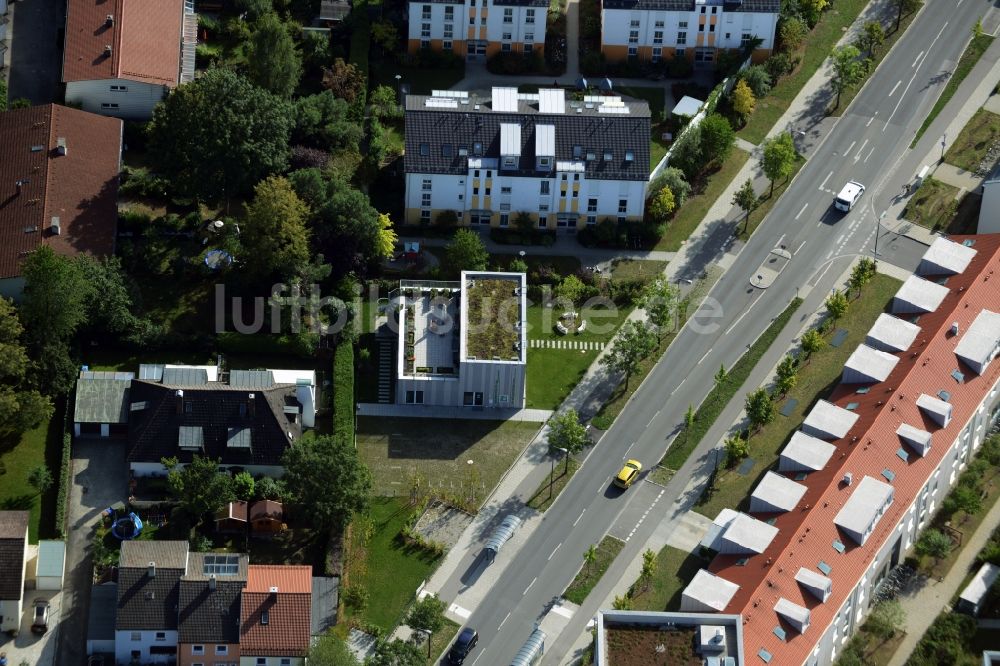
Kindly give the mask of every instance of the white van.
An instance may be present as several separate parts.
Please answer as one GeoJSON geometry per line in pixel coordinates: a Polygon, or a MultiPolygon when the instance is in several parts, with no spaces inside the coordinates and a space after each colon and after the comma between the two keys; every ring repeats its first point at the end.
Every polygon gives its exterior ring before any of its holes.
{"type": "Polygon", "coordinates": [[[860,183],[853,181],[849,181],[842,189],[835,199],[834,204],[835,208],[845,212],[849,212],[865,191],[865,186],[860,183]]]}

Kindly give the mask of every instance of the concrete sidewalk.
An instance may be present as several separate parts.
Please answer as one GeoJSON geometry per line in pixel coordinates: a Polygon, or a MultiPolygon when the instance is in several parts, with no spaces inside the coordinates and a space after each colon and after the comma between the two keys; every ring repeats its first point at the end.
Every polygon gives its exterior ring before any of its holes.
{"type": "Polygon", "coordinates": [[[930,577],[916,593],[900,595],[899,600],[906,614],[906,635],[889,662],[889,666],[904,666],[919,641],[938,615],[949,608],[952,598],[974,565],[976,558],[1000,522],[1000,502],[996,502],[975,531],[965,542],[962,550],[949,572],[940,582],[930,577]]]}

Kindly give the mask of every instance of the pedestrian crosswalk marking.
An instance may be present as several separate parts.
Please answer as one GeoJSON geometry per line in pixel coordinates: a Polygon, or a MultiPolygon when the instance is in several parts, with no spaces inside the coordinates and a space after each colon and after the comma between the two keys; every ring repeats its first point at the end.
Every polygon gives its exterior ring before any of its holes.
{"type": "Polygon", "coordinates": [[[543,349],[561,349],[574,350],[599,351],[605,349],[606,343],[593,341],[565,340],[537,339],[533,339],[529,341],[530,348],[543,349]]]}

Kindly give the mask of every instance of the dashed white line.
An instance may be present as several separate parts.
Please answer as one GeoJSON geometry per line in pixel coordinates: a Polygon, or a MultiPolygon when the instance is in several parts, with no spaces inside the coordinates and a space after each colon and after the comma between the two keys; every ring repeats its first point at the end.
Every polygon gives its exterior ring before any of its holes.
{"type": "Polygon", "coordinates": [[[728,335],[742,320],[750,311],[755,304],[759,301],[759,296],[729,328],[725,331],[724,335],[728,335]]]}
{"type": "Polygon", "coordinates": [[[855,163],[859,159],[864,149],[869,141],[870,140],[866,138],[865,140],[859,149],[854,159],[855,163]]]}
{"type": "MultiPolygon", "coordinates": [[[[886,131],[893,117],[904,99],[906,94],[919,72],[915,71],[904,89],[904,91],[886,122],[883,128],[883,132],[886,131]]],[[[949,22],[946,21],[941,28],[939,32],[930,45],[929,48],[933,48],[934,45],[948,25],[949,22]]],[[[923,51],[914,62],[914,68],[925,53],[923,51]]]]}
{"type": "Polygon", "coordinates": [[[526,595],[527,593],[537,580],[537,575],[526,588],[522,594],[522,596],[526,595]]]}
{"type": "Polygon", "coordinates": [[[700,365],[711,352],[712,350],[710,349],[704,354],[698,362],[697,365],[700,365]]]}
{"type": "Polygon", "coordinates": [[[837,245],[841,244],[841,242],[843,239],[845,234],[841,233],[837,238],[834,244],[837,245]]]}
{"type": "Polygon", "coordinates": [[[547,560],[551,560],[551,559],[561,546],[563,544],[559,543],[553,550],[548,557],[547,560]]]}
{"type": "Polygon", "coordinates": [[[599,491],[604,488],[610,480],[610,475],[600,484],[599,489],[599,491]]]}
{"type": "Polygon", "coordinates": [[[584,508],[579,515],[577,519],[573,522],[572,526],[575,527],[578,523],[584,514],[586,510],[585,508],[584,508]]]}
{"type": "MultiPolygon", "coordinates": [[[[915,68],[925,54],[925,51],[921,51],[916,58],[911,66],[911,68],[915,68]]],[[[939,35],[940,37],[940,32],[939,35]]]]}
{"type": "Polygon", "coordinates": [[[647,429],[651,424],[659,415],[661,411],[662,410],[658,410],[651,418],[647,424],[647,429]]]}
{"type": "Polygon", "coordinates": [[[877,110],[873,115],[868,121],[865,126],[867,127],[871,125],[875,118],[878,114],[877,110]]]}
{"type": "Polygon", "coordinates": [[[471,666],[475,666],[481,656],[482,656],[483,652],[481,650],[480,652],[473,661],[471,666]]]}
{"type": "Polygon", "coordinates": [[[509,611],[507,614],[498,626],[498,628],[501,628],[510,616],[511,614],[509,611]]]}
{"type": "Polygon", "coordinates": [[[819,187],[819,189],[821,189],[825,188],[826,184],[829,179],[833,174],[833,171],[832,171],[828,173],[828,174],[824,179],[819,187]]]}
{"type": "Polygon", "coordinates": [[[864,158],[863,162],[867,163],[867,162],[872,155],[875,149],[874,145],[865,158],[864,158]]]}
{"type": "Polygon", "coordinates": [[[853,149],[856,143],[855,139],[850,145],[846,151],[844,153],[845,155],[850,153],[853,149]]]}
{"type": "Polygon", "coordinates": [[[625,452],[624,457],[627,458],[629,453],[631,449],[636,443],[637,442],[632,442],[628,447],[625,452]]]}
{"type": "Polygon", "coordinates": [[[799,247],[793,254],[797,254],[803,249],[806,244],[807,241],[804,240],[799,247]]]}
{"type": "Polygon", "coordinates": [[[902,83],[900,79],[893,87],[887,97],[891,97],[902,83]]]}
{"type": "Polygon", "coordinates": [[[796,221],[802,215],[809,205],[807,201],[803,206],[799,212],[795,217],[796,221]]]}

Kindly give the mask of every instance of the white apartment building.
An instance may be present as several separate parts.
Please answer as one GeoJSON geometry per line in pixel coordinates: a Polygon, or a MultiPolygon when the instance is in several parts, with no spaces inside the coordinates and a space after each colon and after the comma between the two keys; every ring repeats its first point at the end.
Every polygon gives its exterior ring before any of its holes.
{"type": "Polygon", "coordinates": [[[645,101],[625,101],[615,96],[591,96],[579,101],[567,100],[564,91],[544,89],[532,94],[518,93],[517,89],[494,87],[490,99],[481,100],[461,91],[434,91],[432,96],[407,95],[405,119],[405,220],[407,224],[431,223],[441,211],[456,211],[461,225],[512,226],[519,213],[527,213],[539,229],[572,229],[608,218],[622,222],[642,220],[649,172],[650,110],[645,101]]]}
{"type": "Polygon", "coordinates": [[[408,50],[412,53],[423,48],[450,51],[470,58],[488,57],[500,52],[527,53],[544,52],[547,4],[545,0],[410,0],[408,8],[408,50]]]}
{"type": "Polygon", "coordinates": [[[753,62],[760,62],[770,54],[773,48],[781,0],[603,0],[601,13],[602,51],[609,61],[621,61],[631,57],[654,62],[666,58],[683,57],[705,66],[714,64],[718,51],[744,49],[756,38],[763,40],[752,53],[753,62]]]}

